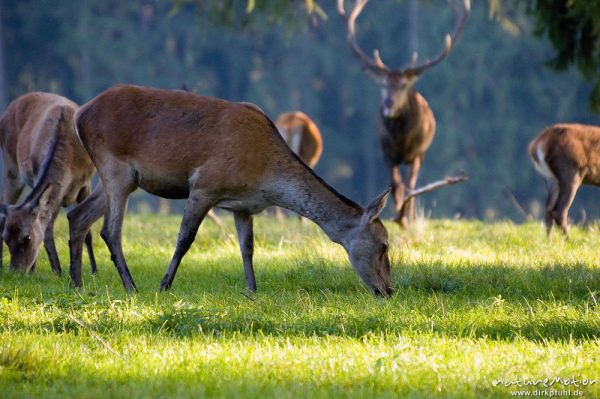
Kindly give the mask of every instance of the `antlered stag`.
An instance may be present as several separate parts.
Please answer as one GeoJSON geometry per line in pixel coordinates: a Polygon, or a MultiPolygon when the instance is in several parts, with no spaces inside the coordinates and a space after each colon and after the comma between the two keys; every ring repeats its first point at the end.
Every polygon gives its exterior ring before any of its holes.
{"type": "MultiPolygon", "coordinates": [[[[98,170],[107,196],[108,205],[101,233],[109,248],[116,267],[127,290],[136,289],[122,252],[122,224],[129,194],[139,187],[151,193],[168,198],[187,198],[174,255],[160,286],[164,290],[170,288],[181,260],[193,241],[200,224],[209,210],[214,206],[233,211],[243,261],[247,288],[251,291],[257,290],[253,268],[253,215],[272,204],[290,209],[316,222],[332,240],[345,248],[356,271],[374,294],[391,295],[391,280],[386,230],[378,216],[386,202],[388,191],[378,197],[365,209],[339,194],[324,182],[291,151],[279,134],[275,126],[258,107],[247,103],[236,103],[186,92],[121,85],[108,89],[80,108],[76,120],[78,134],[98,170]]],[[[79,243],[89,224],[78,221],[89,214],[88,221],[97,216],[104,203],[99,195],[96,200],[93,196],[76,208],[81,217],[73,222],[79,229],[72,231],[72,241],[79,243]]]]}
{"type": "MultiPolygon", "coordinates": [[[[364,70],[381,88],[381,105],[380,112],[382,128],[379,129],[380,139],[386,161],[391,171],[392,187],[397,221],[403,226],[407,226],[414,218],[414,203],[412,197],[405,201],[405,190],[411,191],[415,189],[417,179],[425,154],[435,135],[436,121],[433,113],[424,97],[413,88],[415,82],[426,70],[436,65],[448,55],[459,36],[470,13],[470,0],[464,0],[464,10],[461,17],[457,19],[452,35],[446,35],[444,48],[436,57],[416,66],[417,56],[415,52],[411,65],[401,69],[392,69],[384,64],[377,50],[374,51],[374,58],[369,57],[360,47],[356,38],[355,21],[369,0],[356,0],[355,6],[347,17],[344,7],[344,0],[338,0],[338,13],[346,19],[348,33],[347,39],[352,51],[364,70]],[[403,181],[400,164],[407,164],[409,168],[407,181],[403,181]]],[[[454,10],[455,16],[460,14],[454,10]]]]}
{"type": "Polygon", "coordinates": [[[314,169],[321,156],[323,145],[321,133],[316,124],[305,113],[298,111],[293,112],[285,112],[279,115],[275,122],[278,129],[284,140],[292,150],[296,154],[310,167],[314,169]]]}
{"type": "Polygon", "coordinates": [[[545,210],[545,223],[547,235],[550,236],[554,221],[568,238],[568,213],[580,184],[600,185],[600,127],[577,124],[558,124],[547,128],[538,135],[529,145],[529,153],[536,169],[542,176],[545,182],[548,194],[545,210]]]}
{"type": "MultiPolygon", "coordinates": [[[[34,268],[42,240],[47,252],[52,270],[59,274],[61,270],[53,235],[53,226],[61,206],[68,206],[76,202],[80,202],[89,195],[94,167],[74,131],[74,115],[78,106],[66,98],[50,93],[34,92],[23,95],[10,103],[0,122],[0,144],[3,160],[2,183],[2,196],[0,208],[0,230],[2,234],[0,241],[0,259],[2,255],[3,240],[7,243],[11,257],[10,268],[28,271],[34,268]],[[15,205],[26,185],[33,188],[20,205],[15,205]]],[[[92,248],[91,236],[88,232],[85,239],[93,273],[96,269],[92,248]]]]}

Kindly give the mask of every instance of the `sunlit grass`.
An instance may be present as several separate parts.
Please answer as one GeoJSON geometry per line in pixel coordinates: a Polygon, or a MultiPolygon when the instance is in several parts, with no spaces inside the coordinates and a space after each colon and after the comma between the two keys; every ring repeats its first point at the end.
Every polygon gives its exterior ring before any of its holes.
{"type": "MultiPolygon", "coordinates": [[[[171,257],[179,226],[179,217],[127,215],[124,233],[125,254],[140,293],[127,296],[99,235],[94,236],[100,275],[91,278],[84,252],[84,289],[72,290],[66,277],[53,276],[44,254],[32,276],[3,272],[0,276],[0,397],[75,397],[98,398],[147,397],[225,397],[262,398],[365,397],[467,398],[506,397],[516,390],[579,390],[586,397],[600,397],[600,383],[582,386],[581,380],[600,380],[600,307],[600,264],[596,254],[600,244],[596,226],[573,229],[568,242],[557,233],[548,241],[540,222],[518,225],[508,222],[489,224],[473,221],[423,220],[408,233],[389,223],[395,295],[387,301],[370,295],[351,268],[343,249],[329,241],[315,225],[291,219],[282,224],[264,216],[256,218],[255,266],[259,292],[251,296],[245,292],[242,266],[231,217],[226,217],[224,230],[206,220],[180,268],[170,293],[156,292],[171,257]],[[557,378],[575,378],[581,386],[554,384],[551,388],[507,386],[503,383],[557,378]]],[[[61,217],[56,235],[64,270],[68,259],[66,224],[61,217]]]]}

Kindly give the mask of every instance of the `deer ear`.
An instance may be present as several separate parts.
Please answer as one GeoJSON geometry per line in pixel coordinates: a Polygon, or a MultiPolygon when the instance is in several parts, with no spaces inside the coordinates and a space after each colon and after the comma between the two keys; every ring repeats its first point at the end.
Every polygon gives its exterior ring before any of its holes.
{"type": "Polygon", "coordinates": [[[42,208],[46,208],[48,204],[50,199],[50,195],[52,191],[52,184],[47,184],[45,188],[41,191],[33,198],[32,198],[31,202],[28,207],[30,213],[34,213],[38,211],[38,210],[42,208]]]}
{"type": "Polygon", "coordinates": [[[371,202],[365,210],[363,217],[363,222],[370,223],[377,219],[384,208],[387,202],[389,195],[391,191],[391,187],[390,187],[380,195],[371,202]]]}

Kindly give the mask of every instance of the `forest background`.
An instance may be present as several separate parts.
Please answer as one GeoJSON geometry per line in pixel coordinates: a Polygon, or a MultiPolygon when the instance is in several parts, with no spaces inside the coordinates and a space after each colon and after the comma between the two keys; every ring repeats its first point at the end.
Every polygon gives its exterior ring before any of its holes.
{"type": "MultiPolygon", "coordinates": [[[[377,137],[379,89],[360,69],[346,43],[345,27],[335,10],[335,1],[321,1],[317,12],[307,13],[303,2],[276,1],[267,3],[273,8],[262,14],[253,1],[82,0],[78,1],[0,0],[0,113],[15,97],[33,90],[49,91],[64,95],[81,104],[113,84],[126,83],[177,89],[184,85],[200,94],[256,103],[273,119],[282,111],[303,110],[315,120],[324,135],[324,153],[316,171],[338,191],[363,204],[389,185],[390,180],[377,137]]],[[[574,68],[556,72],[548,66],[556,52],[546,38],[533,35],[536,23],[522,3],[473,0],[471,17],[450,57],[424,74],[415,87],[427,98],[437,118],[437,135],[425,159],[419,184],[464,172],[470,176],[468,182],[435,191],[420,198],[420,209],[426,216],[521,220],[540,217],[545,199],[544,183],[535,172],[527,153],[528,142],[546,126],[559,122],[600,124],[600,117],[589,109],[589,100],[595,85],[574,68]]],[[[423,59],[436,55],[442,48],[444,35],[452,29],[452,14],[445,0],[372,0],[357,22],[359,40],[365,51],[378,48],[387,64],[398,68],[408,63],[415,49],[423,59]]],[[[575,221],[600,217],[600,206],[595,188],[582,188],[570,213],[575,221]]],[[[145,210],[153,200],[139,193],[129,205],[135,210],[145,210]]]]}

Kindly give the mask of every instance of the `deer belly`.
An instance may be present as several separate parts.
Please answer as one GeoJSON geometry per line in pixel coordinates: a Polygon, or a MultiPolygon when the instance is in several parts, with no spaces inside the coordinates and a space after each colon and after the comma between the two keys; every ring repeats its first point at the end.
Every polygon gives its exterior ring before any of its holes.
{"type": "Polygon", "coordinates": [[[249,197],[231,198],[224,198],[219,201],[216,205],[216,207],[230,211],[245,212],[251,214],[255,214],[260,212],[270,205],[270,204],[266,202],[264,198],[260,198],[259,196],[247,196],[249,197]]]}
{"type": "Polygon", "coordinates": [[[144,172],[136,169],[136,182],[139,187],[150,193],[164,198],[173,199],[183,199],[189,197],[189,183],[185,174],[150,173],[142,173],[144,172]]]}

